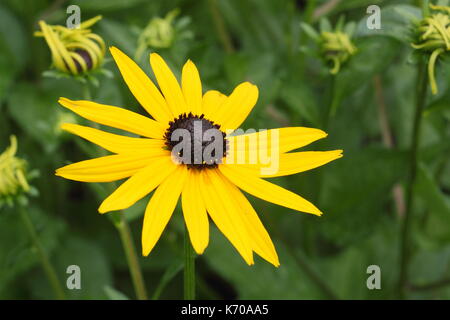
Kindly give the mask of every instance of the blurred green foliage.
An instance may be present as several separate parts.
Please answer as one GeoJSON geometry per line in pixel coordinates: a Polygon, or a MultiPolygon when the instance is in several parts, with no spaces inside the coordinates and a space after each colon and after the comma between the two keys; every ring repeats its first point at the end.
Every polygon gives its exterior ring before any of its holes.
{"type": "MultiPolygon", "coordinates": [[[[41,76],[50,67],[50,54],[44,40],[33,37],[39,18],[53,24],[64,24],[67,5],[80,5],[83,21],[100,13],[104,17],[94,29],[109,46],[115,45],[132,57],[136,53],[140,33],[154,17],[163,17],[173,9],[180,9],[178,19],[185,19],[180,32],[191,36],[175,38],[171,47],[157,50],[177,73],[189,57],[199,68],[205,90],[218,89],[227,94],[240,82],[250,80],[260,88],[260,99],[243,128],[270,128],[286,126],[308,126],[326,129],[330,137],[311,146],[311,150],[344,149],[344,158],[313,171],[275,180],[312,201],[326,213],[320,218],[298,213],[252,198],[252,202],[275,242],[282,265],[277,269],[260,259],[251,267],[247,266],[224,237],[213,226],[209,248],[197,260],[198,298],[287,299],[317,299],[338,297],[348,299],[394,299],[399,263],[400,217],[392,191],[394,185],[405,183],[415,98],[416,61],[409,40],[411,19],[420,17],[419,1],[395,0],[295,1],[181,0],[159,1],[135,0],[55,0],[3,0],[0,5],[0,151],[5,149],[12,133],[19,138],[19,154],[41,175],[34,182],[40,196],[30,199],[28,211],[61,280],[65,283],[67,266],[77,264],[82,269],[82,290],[66,290],[70,299],[123,299],[135,298],[118,233],[107,217],[97,214],[97,208],[107,193],[102,185],[71,182],[54,176],[54,169],[68,163],[92,157],[97,150],[91,145],[59,131],[59,124],[66,120],[82,122],[80,118],[70,116],[56,103],[59,96],[82,100],[82,85],[70,79],[54,79],[41,76]],[[318,31],[321,16],[335,24],[341,15],[357,24],[354,41],[358,51],[335,78],[329,75],[328,68],[312,49],[314,45],[299,25],[302,21],[318,31]],[[371,264],[379,265],[382,272],[382,290],[368,290],[366,269],[371,264]],[[366,8],[374,4],[381,6],[382,30],[368,30],[366,8]],[[386,119],[392,134],[393,146],[387,146],[383,139],[382,119],[386,119]],[[328,123],[324,120],[331,105],[337,113],[328,123]],[[214,9],[221,14],[222,24],[216,24],[214,9]],[[376,89],[377,78],[383,90],[376,89]],[[380,108],[380,97],[386,108],[380,108]]],[[[450,277],[450,89],[450,63],[442,58],[437,65],[438,96],[429,96],[420,143],[420,170],[414,190],[413,255],[409,270],[411,283],[407,298],[450,299],[450,287],[438,284],[450,277]]],[[[53,297],[30,241],[14,209],[3,209],[0,213],[0,299],[48,299],[53,297]]],[[[179,207],[154,251],[148,258],[140,258],[150,296],[168,299],[182,299],[183,223],[179,207]]],[[[99,76],[99,87],[91,87],[94,101],[143,112],[127,88],[108,53],[105,68],[113,71],[113,78],[99,76]]],[[[139,252],[142,216],[147,197],[126,212],[139,252]]],[[[138,63],[151,76],[147,50],[138,63]]]]}

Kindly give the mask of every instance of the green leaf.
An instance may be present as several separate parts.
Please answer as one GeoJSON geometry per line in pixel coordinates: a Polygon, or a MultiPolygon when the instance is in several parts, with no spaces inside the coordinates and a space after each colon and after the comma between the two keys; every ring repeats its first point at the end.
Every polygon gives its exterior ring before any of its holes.
{"type": "Polygon", "coordinates": [[[127,9],[141,5],[147,1],[145,0],[129,0],[125,1],[121,0],[110,0],[106,1],[100,0],[78,0],[76,4],[80,6],[82,11],[86,10],[87,11],[93,11],[97,13],[104,11],[114,11],[127,9]]]}
{"type": "Polygon", "coordinates": [[[352,94],[363,86],[373,82],[369,81],[373,76],[380,73],[389,66],[392,60],[398,54],[399,44],[395,41],[386,37],[377,37],[376,40],[373,38],[365,38],[360,40],[357,44],[358,51],[356,55],[352,56],[347,64],[342,67],[340,72],[336,75],[335,84],[335,92],[333,109],[337,110],[343,99],[352,94]]]}
{"type": "MultiPolygon", "coordinates": [[[[80,267],[81,275],[81,289],[77,290],[66,290],[66,293],[73,299],[97,299],[104,298],[105,294],[104,290],[105,286],[112,286],[112,274],[111,265],[106,257],[103,249],[98,245],[98,241],[85,238],[75,235],[67,234],[61,243],[60,250],[55,258],[57,267],[61,274],[61,278],[65,281],[69,275],[65,273],[69,265],[76,265],[80,267]]],[[[39,287],[39,282],[34,284],[39,287]]],[[[45,296],[43,293],[39,295],[45,296]]]]}
{"type": "MultiPolygon", "coordinates": [[[[11,287],[24,286],[18,284],[23,280],[20,276],[33,267],[41,269],[41,265],[38,255],[27,231],[18,213],[13,209],[5,212],[0,212],[0,296],[4,298],[8,298],[10,293],[11,287]]],[[[49,257],[53,260],[58,253],[57,248],[64,233],[66,226],[61,220],[51,215],[45,213],[33,206],[30,206],[24,210],[27,210],[30,217],[37,232],[41,243],[49,257]]],[[[48,283],[43,283],[42,287],[50,290],[48,283]]],[[[50,291],[48,297],[53,296],[50,291]]],[[[43,280],[46,281],[45,275],[43,280]]]]}
{"type": "Polygon", "coordinates": [[[177,274],[182,270],[184,266],[184,262],[179,260],[175,259],[175,261],[167,268],[157,286],[153,295],[152,296],[152,300],[157,300],[159,299],[161,294],[164,289],[177,274]]]}
{"type": "Polygon", "coordinates": [[[280,259],[281,266],[277,268],[265,261],[255,256],[255,264],[251,267],[246,264],[239,254],[223,236],[218,232],[216,228],[212,228],[211,241],[204,255],[210,266],[221,275],[220,276],[230,282],[237,291],[238,295],[237,299],[267,299],[269,296],[278,299],[315,299],[324,297],[317,287],[311,282],[282,243],[276,241],[275,245],[280,259]]]}
{"type": "Polygon", "coordinates": [[[430,237],[435,239],[446,240],[446,241],[450,240],[450,198],[444,195],[440,189],[437,182],[428,168],[421,162],[418,168],[418,174],[415,189],[418,195],[424,202],[427,211],[429,209],[428,216],[429,216],[426,227],[427,232],[430,237]]]}
{"type": "Polygon", "coordinates": [[[104,289],[106,295],[109,300],[129,300],[129,298],[123,293],[116,289],[110,286],[105,286],[104,289]]]}
{"type": "Polygon", "coordinates": [[[300,25],[304,32],[312,39],[317,42],[318,40],[319,42],[320,37],[319,33],[311,26],[309,24],[305,23],[302,22],[300,25]]]}
{"type": "Polygon", "coordinates": [[[23,83],[15,87],[8,100],[8,109],[12,117],[22,128],[31,137],[41,144],[46,151],[50,152],[54,150],[58,144],[59,121],[62,109],[57,105],[57,100],[54,96],[49,94],[41,89],[28,83],[23,83]]]}
{"type": "Polygon", "coordinates": [[[411,41],[411,32],[413,27],[413,23],[421,19],[421,10],[417,7],[411,5],[399,4],[383,7],[380,12],[381,16],[381,29],[374,29],[372,30],[367,28],[367,22],[368,16],[361,19],[357,27],[356,36],[370,36],[381,35],[391,37],[404,43],[405,44],[410,45],[411,41]]]}
{"type": "Polygon", "coordinates": [[[372,148],[353,152],[344,152],[344,157],[327,168],[327,172],[324,177],[320,205],[327,218],[315,223],[317,234],[334,246],[344,246],[352,244],[375,231],[377,226],[387,214],[385,207],[391,203],[391,190],[394,184],[405,176],[407,167],[405,165],[406,157],[405,153],[378,148],[372,148]]]}

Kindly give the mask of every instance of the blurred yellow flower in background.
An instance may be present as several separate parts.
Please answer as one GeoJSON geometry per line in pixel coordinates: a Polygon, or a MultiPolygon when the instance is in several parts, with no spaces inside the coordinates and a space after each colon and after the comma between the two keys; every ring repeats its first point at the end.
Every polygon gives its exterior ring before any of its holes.
{"type": "Polygon", "coordinates": [[[17,147],[17,138],[14,136],[10,136],[10,145],[0,156],[0,202],[7,202],[11,204],[11,201],[17,196],[23,192],[29,192],[30,188],[26,178],[26,170],[27,164],[25,160],[16,157],[17,147]]]}

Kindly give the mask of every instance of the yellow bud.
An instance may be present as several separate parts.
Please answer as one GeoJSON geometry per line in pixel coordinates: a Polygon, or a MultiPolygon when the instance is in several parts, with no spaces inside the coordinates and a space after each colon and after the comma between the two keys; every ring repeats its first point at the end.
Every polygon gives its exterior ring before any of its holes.
{"type": "Polygon", "coordinates": [[[24,192],[28,192],[30,188],[26,178],[26,168],[27,164],[25,160],[16,157],[15,155],[17,151],[17,140],[15,136],[10,136],[11,144],[0,156],[0,200],[14,197],[24,192]]]}
{"type": "Polygon", "coordinates": [[[103,62],[106,50],[104,40],[98,35],[91,32],[89,28],[102,18],[97,16],[80,24],[80,27],[72,29],[58,25],[48,25],[43,21],[39,21],[40,31],[36,32],[34,36],[44,37],[48,45],[51,52],[54,67],[63,72],[74,75],[82,74],[100,67],[103,62]]]}

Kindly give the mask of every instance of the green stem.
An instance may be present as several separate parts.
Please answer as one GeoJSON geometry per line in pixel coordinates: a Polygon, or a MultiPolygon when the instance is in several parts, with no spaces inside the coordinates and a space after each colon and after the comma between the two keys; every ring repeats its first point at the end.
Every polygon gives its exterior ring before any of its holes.
{"type": "Polygon", "coordinates": [[[217,32],[220,40],[227,54],[235,53],[235,49],[231,40],[231,38],[227,29],[216,0],[208,0],[209,7],[214,23],[217,32]]]}
{"type": "Polygon", "coordinates": [[[195,254],[191,244],[188,231],[185,225],[184,240],[184,258],[185,262],[184,269],[184,300],[195,300],[195,254]]]}
{"type": "Polygon", "coordinates": [[[89,84],[88,82],[82,84],[82,95],[85,100],[92,100],[92,97],[90,89],[89,84]]]}
{"type": "Polygon", "coordinates": [[[331,300],[339,300],[339,298],[329,286],[326,282],[322,280],[321,276],[309,265],[304,257],[301,253],[297,253],[290,249],[287,249],[290,253],[295,259],[299,266],[316,286],[320,289],[327,298],[331,300]]]}
{"type": "Polygon", "coordinates": [[[43,268],[57,299],[62,300],[66,299],[65,293],[61,284],[57,276],[55,269],[51,263],[48,256],[43,247],[41,243],[38,235],[30,218],[26,209],[22,205],[18,205],[19,209],[20,215],[29,235],[38,254],[43,268]]]}
{"type": "Polygon", "coordinates": [[[336,77],[336,75],[331,75],[329,88],[330,88],[329,100],[325,116],[324,117],[324,123],[323,128],[326,132],[328,130],[329,124],[331,120],[335,115],[337,110],[338,104],[338,100],[335,93],[336,77]]]}
{"type": "Polygon", "coordinates": [[[422,116],[427,94],[427,80],[425,64],[422,62],[419,66],[417,84],[417,94],[415,112],[412,133],[410,157],[410,164],[408,182],[406,188],[406,208],[401,231],[400,264],[400,269],[398,291],[400,297],[404,298],[405,291],[408,280],[408,266],[410,258],[411,248],[411,241],[410,237],[412,220],[414,185],[417,173],[418,163],[418,150],[422,116]]]}
{"type": "Polygon", "coordinates": [[[115,224],[119,233],[126,256],[128,265],[130,272],[137,299],[142,300],[147,300],[148,298],[144,282],[143,277],[139,263],[138,258],[128,223],[126,220],[123,212],[121,212],[119,222],[115,224]]]}

